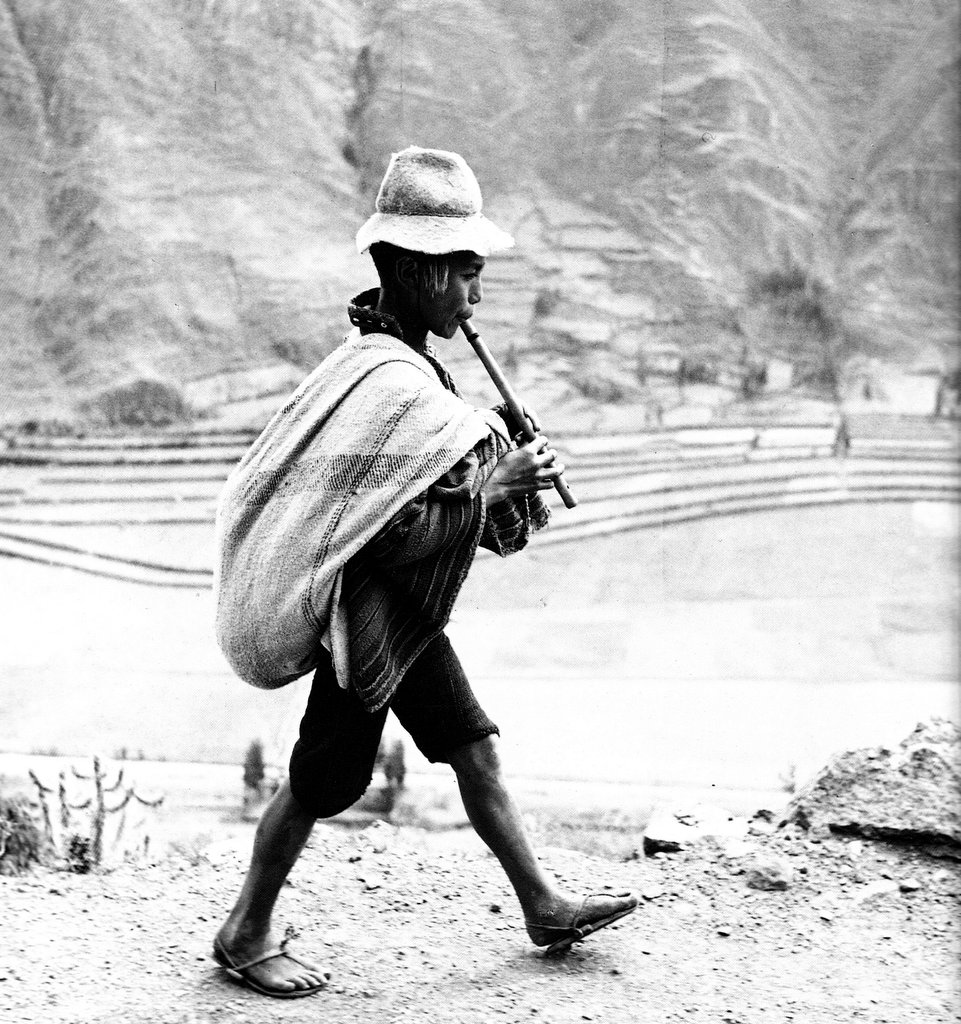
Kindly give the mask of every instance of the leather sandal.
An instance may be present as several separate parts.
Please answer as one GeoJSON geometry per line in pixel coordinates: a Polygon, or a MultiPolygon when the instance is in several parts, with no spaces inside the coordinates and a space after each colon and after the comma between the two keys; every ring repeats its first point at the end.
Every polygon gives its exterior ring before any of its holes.
{"type": "Polygon", "coordinates": [[[565,951],[574,943],[630,914],[636,909],[638,902],[637,897],[630,893],[615,894],[599,893],[585,897],[577,911],[573,914],[570,924],[565,926],[543,925],[525,919],[528,934],[534,945],[547,947],[544,951],[545,955],[565,951]],[[595,910],[592,916],[589,904],[593,900],[614,901],[614,909],[606,914],[595,910]]]}
{"type": "Polygon", "coordinates": [[[276,998],[298,998],[313,995],[326,987],[330,975],[325,972],[320,972],[285,949],[283,945],[272,949],[260,956],[241,963],[234,962],[218,938],[214,938],[213,957],[222,966],[230,978],[260,994],[276,998]],[[322,983],[303,988],[285,989],[272,988],[257,981],[248,974],[249,969],[277,957],[284,957],[298,964],[313,973],[324,973],[327,979],[322,983]]]}

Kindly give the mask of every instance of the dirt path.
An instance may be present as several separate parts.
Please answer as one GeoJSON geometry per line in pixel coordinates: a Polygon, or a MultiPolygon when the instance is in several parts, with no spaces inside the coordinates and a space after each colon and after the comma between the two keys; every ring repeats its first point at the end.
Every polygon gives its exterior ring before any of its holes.
{"type": "Polygon", "coordinates": [[[379,825],[354,834],[319,825],[282,901],[278,918],[298,931],[297,948],[326,963],[334,976],[328,992],[302,1001],[268,1000],[228,982],[209,958],[210,939],[245,870],[246,851],[211,847],[193,863],[183,856],[150,866],[125,866],[108,874],[84,876],[46,870],[18,878],[0,878],[0,900],[5,939],[0,954],[0,1019],[4,1022],[163,1024],[256,1024],[285,1021],[445,1024],[616,1022],[708,1021],[735,1024],[788,1021],[823,1024],[854,1021],[921,1024],[961,1020],[961,989],[957,977],[961,864],[881,845],[826,836],[816,841],[792,828],[727,847],[706,843],[692,851],[615,863],[556,848],[543,849],[543,860],[575,890],[632,888],[643,896],[638,913],[559,958],[545,959],[528,944],[515,903],[494,860],[480,851],[444,848],[424,833],[379,825]],[[759,891],[746,885],[748,857],[781,857],[795,877],[787,891],[759,891]]]}

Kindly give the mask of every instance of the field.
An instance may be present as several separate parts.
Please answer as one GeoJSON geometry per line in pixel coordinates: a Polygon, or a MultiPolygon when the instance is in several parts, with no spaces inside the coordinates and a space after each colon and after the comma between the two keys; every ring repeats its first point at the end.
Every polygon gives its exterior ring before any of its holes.
{"type": "MultiPolygon", "coordinates": [[[[570,780],[562,802],[617,806],[645,803],[654,791],[741,792],[743,802],[789,789],[839,749],[900,740],[921,717],[957,714],[957,532],[954,506],[920,503],[770,512],[537,548],[504,562],[489,558],[476,564],[449,631],[485,706],[501,727],[506,768],[532,795],[546,801],[561,780],[570,780]]],[[[213,641],[210,592],[142,586],[4,559],[0,612],[6,627],[0,697],[0,751],[118,756],[238,765],[250,740],[260,738],[272,762],[283,764],[295,734],[307,681],[267,694],[245,686],[232,677],[213,641]]],[[[443,776],[408,749],[409,767],[443,789],[443,776]]],[[[197,527],[183,550],[203,547],[197,527]]],[[[216,808],[220,797],[201,801],[216,808]]]]}

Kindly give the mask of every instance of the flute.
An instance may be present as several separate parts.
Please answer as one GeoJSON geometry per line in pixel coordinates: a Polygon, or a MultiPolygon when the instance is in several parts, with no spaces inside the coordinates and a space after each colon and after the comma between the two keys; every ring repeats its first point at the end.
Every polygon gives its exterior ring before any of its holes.
{"type": "MultiPolygon", "coordinates": [[[[461,322],[460,327],[481,361],[504,400],[512,416],[520,426],[527,441],[533,440],[537,434],[519,399],[483,340],[469,319],[461,322]]],[[[568,487],[562,476],[554,477],[553,485],[567,508],[574,508],[577,504],[577,500],[568,487]]]]}

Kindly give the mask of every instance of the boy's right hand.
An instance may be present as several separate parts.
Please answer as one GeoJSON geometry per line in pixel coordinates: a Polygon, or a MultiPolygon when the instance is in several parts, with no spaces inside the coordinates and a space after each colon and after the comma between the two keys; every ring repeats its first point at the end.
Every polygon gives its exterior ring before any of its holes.
{"type": "Polygon", "coordinates": [[[558,453],[550,447],[546,437],[539,436],[502,456],[483,488],[488,505],[494,504],[505,499],[519,497],[552,488],[554,479],[563,473],[565,467],[556,461],[558,453]]]}

